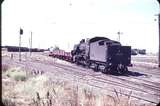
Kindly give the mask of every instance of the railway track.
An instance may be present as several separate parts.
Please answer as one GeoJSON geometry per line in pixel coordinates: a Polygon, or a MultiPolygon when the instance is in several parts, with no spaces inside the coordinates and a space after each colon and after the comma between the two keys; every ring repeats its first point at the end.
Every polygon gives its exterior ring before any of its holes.
{"type": "MultiPolygon", "coordinates": [[[[120,77],[112,75],[100,74],[99,75],[88,72],[88,70],[84,68],[80,68],[72,66],[69,66],[69,67],[78,69],[83,71],[83,73],[87,74],[96,78],[100,78],[101,79],[102,78],[106,80],[108,80],[106,78],[108,77],[117,79],[121,81],[126,82],[131,84],[135,84],[135,85],[139,86],[139,83],[137,83],[133,81],[129,81],[128,79],[129,77],[133,79],[141,80],[144,82],[141,82],[142,85],[148,88],[150,88],[150,90],[154,89],[160,91],[160,83],[156,83],[152,81],[145,80],[141,78],[133,77],[129,76],[128,78],[125,78],[121,76],[120,77]]],[[[62,65],[65,66],[67,65],[62,65]]],[[[111,79],[113,80],[115,79],[111,79]]]]}
{"type": "MultiPolygon", "coordinates": [[[[62,73],[70,75],[74,77],[76,77],[83,80],[86,80],[88,85],[98,88],[111,91],[111,92],[115,92],[115,90],[116,88],[117,90],[117,92],[127,96],[130,96],[134,98],[140,99],[146,101],[156,104],[160,101],[160,90],[158,86],[156,86],[150,85],[145,83],[141,85],[143,87],[141,88],[140,89],[139,84],[132,81],[130,81],[126,79],[117,77],[117,76],[108,75],[98,74],[94,72],[84,68],[75,66],[70,66],[62,64],[50,62],[45,61],[41,62],[43,61],[32,60],[31,62],[39,62],[37,63],[48,65],[48,64],[53,65],[54,65],[54,67],[60,68],[65,70],[67,70],[62,72],[62,73]],[[122,90],[120,89],[125,89],[123,93],[118,91],[122,90]],[[130,95],[131,90],[133,92],[132,95],[130,95]],[[110,89],[109,86],[113,88],[115,88],[114,89],[110,89]],[[87,76],[89,79],[87,81],[87,76]],[[112,80],[107,78],[112,78],[112,80]],[[138,94],[140,93],[141,95],[138,94]],[[157,93],[158,91],[158,95],[157,93]],[[117,81],[118,80],[120,81],[117,81]]],[[[25,66],[27,64],[20,62],[22,63],[18,62],[18,64],[21,64],[25,66]]],[[[148,83],[150,83],[149,81],[148,83]]]]}
{"type": "MultiPolygon", "coordinates": [[[[158,86],[156,86],[152,84],[141,83],[141,84],[131,81],[128,80],[123,78],[120,78],[116,76],[111,75],[103,77],[100,76],[96,74],[90,73],[91,72],[84,68],[78,68],[74,66],[70,66],[62,64],[55,63],[53,64],[54,63],[50,63],[48,64],[54,65],[55,67],[64,69],[65,70],[69,70],[64,73],[66,73],[73,74],[71,75],[79,76],[80,79],[84,79],[84,81],[86,77],[83,76],[89,76],[91,81],[91,82],[88,83],[87,84],[98,87],[94,84],[97,84],[99,82],[109,84],[114,86],[111,87],[118,86],[114,88],[116,88],[120,90],[121,88],[125,88],[125,90],[127,89],[128,91],[128,95],[130,91],[141,92],[145,93],[143,98],[142,97],[141,98],[142,94],[140,96],[136,95],[139,93],[132,94],[132,97],[139,99],[140,99],[153,103],[157,103],[159,102],[156,102],[160,100],[160,87],[158,86]],[[117,80],[110,80],[106,78],[108,77],[113,78],[117,80]],[[123,82],[118,82],[117,79],[121,81],[123,82]],[[152,98],[146,98],[150,96],[152,98]],[[78,70],[77,69],[82,71],[80,72],[81,71],[76,71],[78,70]],[[90,83],[93,82],[95,83],[90,83]],[[158,91],[158,95],[157,93],[158,91]]],[[[47,64],[49,63],[47,61],[46,65],[47,64]]],[[[127,95],[125,92],[124,95],[127,95]]],[[[114,92],[113,90],[110,91],[114,92]]],[[[149,80],[148,83],[150,83],[149,80]]],[[[102,88],[101,86],[100,88],[102,88]]],[[[104,87],[103,89],[105,89],[104,87]]]]}

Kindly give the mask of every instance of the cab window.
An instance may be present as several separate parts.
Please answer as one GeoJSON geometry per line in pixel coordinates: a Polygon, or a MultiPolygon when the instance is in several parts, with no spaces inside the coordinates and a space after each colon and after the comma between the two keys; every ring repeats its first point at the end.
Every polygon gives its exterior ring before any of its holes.
{"type": "Polygon", "coordinates": [[[104,41],[102,41],[98,43],[100,44],[98,45],[103,46],[104,45],[104,41]]]}

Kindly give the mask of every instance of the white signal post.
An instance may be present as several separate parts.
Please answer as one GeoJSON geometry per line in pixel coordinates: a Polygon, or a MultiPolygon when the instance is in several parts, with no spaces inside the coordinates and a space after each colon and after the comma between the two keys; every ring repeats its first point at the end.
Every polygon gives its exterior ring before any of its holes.
{"type": "Polygon", "coordinates": [[[23,33],[23,29],[20,28],[19,39],[19,61],[21,61],[21,36],[23,33]]]}

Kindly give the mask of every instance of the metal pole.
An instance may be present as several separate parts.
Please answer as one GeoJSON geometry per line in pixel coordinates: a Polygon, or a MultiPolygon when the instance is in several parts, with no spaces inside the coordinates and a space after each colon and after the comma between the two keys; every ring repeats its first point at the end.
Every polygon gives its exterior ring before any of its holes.
{"type": "MultiPolygon", "coordinates": [[[[158,59],[158,67],[160,67],[160,12],[158,15],[158,24],[159,30],[158,28],[159,32],[159,46],[158,59]]],[[[159,4],[160,7],[160,1],[158,0],[157,1],[159,4]]]]}
{"type": "Polygon", "coordinates": [[[158,62],[159,61],[158,67],[160,67],[160,12],[158,15],[158,21],[159,33],[159,54],[158,52],[159,56],[158,62]]]}
{"type": "Polygon", "coordinates": [[[19,34],[19,61],[21,61],[21,34],[19,34]]]}

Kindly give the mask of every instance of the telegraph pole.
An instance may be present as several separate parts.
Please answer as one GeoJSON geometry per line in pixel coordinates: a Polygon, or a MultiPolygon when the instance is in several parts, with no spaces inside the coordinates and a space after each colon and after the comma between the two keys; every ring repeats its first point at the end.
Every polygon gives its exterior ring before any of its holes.
{"type": "Polygon", "coordinates": [[[123,34],[123,33],[119,31],[118,33],[117,31],[118,36],[118,40],[120,43],[120,35],[123,34]]]}
{"type": "Polygon", "coordinates": [[[31,57],[32,44],[32,33],[31,31],[31,35],[29,39],[29,53],[31,57]]]}
{"type": "Polygon", "coordinates": [[[158,57],[158,62],[159,60],[158,65],[159,68],[160,66],[160,12],[158,15],[158,24],[159,30],[158,28],[159,32],[159,48],[158,57]]]}
{"type": "Polygon", "coordinates": [[[31,41],[30,36],[29,38],[29,53],[30,55],[30,51],[31,47],[30,49],[31,41]]]}
{"type": "Polygon", "coordinates": [[[32,31],[31,33],[30,44],[30,55],[31,57],[32,47],[32,31]]]}
{"type": "MultiPolygon", "coordinates": [[[[158,59],[158,67],[160,67],[160,13],[158,13],[158,26],[159,30],[158,28],[159,32],[159,46],[158,59]]],[[[159,4],[160,7],[160,1],[158,0],[157,1],[159,4]]]]}
{"type": "Polygon", "coordinates": [[[158,13],[158,26],[159,38],[159,45],[158,58],[158,67],[160,67],[160,13],[158,13]]]}

